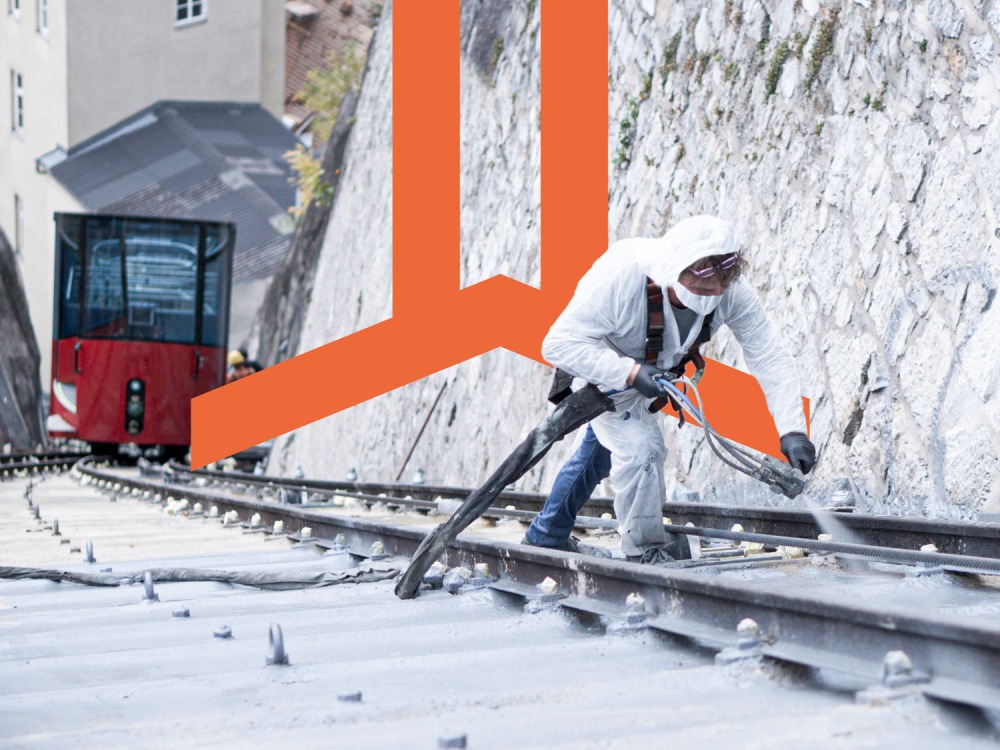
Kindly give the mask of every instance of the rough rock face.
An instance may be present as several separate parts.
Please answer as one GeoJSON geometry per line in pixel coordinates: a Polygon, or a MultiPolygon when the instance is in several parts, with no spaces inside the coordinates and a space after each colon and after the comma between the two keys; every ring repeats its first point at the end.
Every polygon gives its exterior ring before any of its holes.
{"type": "MultiPolygon", "coordinates": [[[[849,477],[862,510],[968,518],[1000,509],[998,457],[1000,315],[993,304],[1000,261],[1000,61],[1000,3],[996,0],[864,1],[719,0],[701,3],[609,0],[609,239],[661,234],[680,218],[698,213],[716,213],[736,222],[751,264],[749,277],[798,360],[804,394],[813,400],[812,434],[822,455],[808,494],[821,502],[839,475],[849,477]]],[[[500,272],[538,284],[539,12],[536,2],[479,1],[462,3],[462,271],[466,285],[500,272]]],[[[433,482],[477,485],[545,411],[546,368],[496,351],[287,436],[277,442],[273,467],[339,478],[353,465],[365,479],[394,478],[440,388],[445,390],[403,475],[419,465],[433,482]]],[[[391,7],[387,4],[372,52],[347,153],[343,186],[331,218],[302,344],[303,351],[388,317],[390,310],[391,7]]],[[[783,502],[718,463],[695,431],[666,422],[671,476],[711,501],[783,502]]],[[[522,489],[547,489],[565,447],[538,466],[520,485],[522,489]]],[[[743,366],[739,348],[725,331],[707,353],[728,364],[743,366]]]]}
{"type": "Polygon", "coordinates": [[[14,253],[4,233],[0,230],[0,349],[0,447],[9,444],[14,450],[31,450],[44,440],[39,405],[41,394],[38,372],[40,358],[14,253]]]}

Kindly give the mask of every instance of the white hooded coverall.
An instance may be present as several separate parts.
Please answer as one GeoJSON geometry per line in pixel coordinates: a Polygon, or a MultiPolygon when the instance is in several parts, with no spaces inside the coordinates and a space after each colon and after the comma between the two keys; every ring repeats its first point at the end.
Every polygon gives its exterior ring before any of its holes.
{"type": "MultiPolygon", "coordinates": [[[[614,243],[580,280],[573,298],[544,338],[542,354],[549,363],[606,391],[619,391],[613,395],[616,411],[601,415],[590,423],[599,442],[611,452],[611,480],[616,491],[615,506],[624,555],[634,556],[667,542],[661,509],[666,497],[664,470],[666,450],[658,418],[646,409],[651,400],[625,384],[636,362],[644,362],[647,325],[647,276],[664,289],[664,304],[668,306],[666,287],[677,284],[681,272],[702,257],[736,252],[739,248],[732,225],[712,216],[696,216],[681,221],[660,239],[633,238],[614,243]]],[[[760,383],[779,434],[806,431],[799,378],[793,361],[752,288],[741,277],[723,293],[712,322],[713,333],[722,324],[729,326],[743,351],[748,369],[760,383]]],[[[700,332],[703,315],[695,322],[686,341],[681,343],[673,314],[664,315],[663,348],[657,359],[657,367],[664,370],[676,366],[700,332]]]]}

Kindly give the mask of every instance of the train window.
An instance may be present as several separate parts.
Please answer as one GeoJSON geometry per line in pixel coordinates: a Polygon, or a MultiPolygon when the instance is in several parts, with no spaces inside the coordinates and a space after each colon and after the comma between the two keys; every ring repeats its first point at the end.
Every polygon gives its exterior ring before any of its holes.
{"type": "Polygon", "coordinates": [[[123,273],[120,220],[109,222],[98,219],[88,219],[86,223],[88,250],[86,264],[86,294],[81,335],[105,338],[124,338],[126,334],[123,324],[125,313],[122,277],[123,273]]]}
{"type": "Polygon", "coordinates": [[[60,340],[74,336],[224,347],[227,339],[232,249],[235,238],[233,227],[227,224],[99,215],[57,214],[57,251],[55,332],[60,340]]]}
{"type": "Polygon", "coordinates": [[[57,226],[57,245],[58,279],[57,303],[55,311],[57,317],[56,328],[59,338],[77,336],[79,329],[80,305],[80,275],[81,256],[78,242],[81,222],[79,216],[65,215],[59,218],[57,226]]]}
{"type": "Polygon", "coordinates": [[[105,220],[88,220],[87,290],[83,332],[86,336],[195,344],[198,263],[198,229],[197,225],[121,219],[105,220]]]}
{"type": "Polygon", "coordinates": [[[202,328],[200,345],[223,347],[226,340],[227,317],[226,312],[229,307],[229,266],[227,249],[232,240],[229,228],[225,226],[210,225],[206,227],[205,248],[205,274],[202,310],[202,328]]]}

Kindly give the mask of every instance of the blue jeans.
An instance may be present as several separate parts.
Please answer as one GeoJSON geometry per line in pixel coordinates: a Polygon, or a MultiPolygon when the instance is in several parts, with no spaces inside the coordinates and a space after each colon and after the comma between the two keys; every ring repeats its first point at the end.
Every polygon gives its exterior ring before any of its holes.
{"type": "Polygon", "coordinates": [[[588,424],[583,440],[573,455],[559,471],[545,504],[530,526],[525,535],[529,543],[538,546],[558,546],[569,540],[576,517],[599,483],[611,473],[611,455],[609,450],[600,444],[592,429],[588,424]]]}

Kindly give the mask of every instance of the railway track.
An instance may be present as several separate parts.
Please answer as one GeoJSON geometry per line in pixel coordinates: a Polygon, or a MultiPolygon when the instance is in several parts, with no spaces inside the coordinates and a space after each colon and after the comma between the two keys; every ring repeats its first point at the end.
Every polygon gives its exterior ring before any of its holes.
{"type": "Polygon", "coordinates": [[[67,469],[87,455],[83,453],[45,452],[28,454],[0,454],[0,482],[9,477],[22,477],[51,470],[67,469]]]}
{"type": "MultiPolygon", "coordinates": [[[[590,626],[658,631],[718,650],[720,660],[772,660],[804,666],[847,682],[875,701],[913,694],[1000,711],[1000,565],[995,548],[989,556],[966,551],[985,549],[1000,529],[993,524],[935,524],[929,521],[867,517],[846,526],[865,535],[859,544],[816,540],[817,527],[795,512],[740,508],[670,506],[672,521],[712,519],[726,528],[699,527],[701,559],[664,567],[639,566],[619,560],[532,548],[515,543],[540,498],[520,493],[506,493],[486,520],[459,538],[442,560],[453,575],[433,570],[425,584],[459,592],[467,587],[489,586],[497,596],[535,608],[557,608],[590,626]],[[941,552],[918,551],[912,546],[870,545],[866,539],[934,543],[941,552]],[[728,530],[737,518],[747,531],[728,530]],[[762,533],[759,528],[780,529],[782,536],[762,533]]],[[[222,472],[188,472],[178,469],[135,471],[100,467],[90,459],[78,463],[78,472],[114,497],[127,494],[170,505],[196,520],[221,523],[320,547],[361,560],[413,555],[445,500],[462,499],[469,489],[288,480],[222,472]]],[[[610,521],[592,516],[582,524],[590,542],[610,533],[610,521]]]]}
{"type": "MultiPolygon", "coordinates": [[[[249,492],[303,503],[307,507],[323,507],[338,498],[351,498],[369,506],[379,503],[422,511],[434,511],[442,500],[464,500],[472,489],[418,484],[322,481],[240,474],[236,477],[233,472],[205,470],[190,472],[180,465],[171,464],[176,477],[240,483],[249,492]]],[[[942,553],[1000,558],[1000,523],[956,522],[830,511],[824,514],[834,524],[850,532],[852,540],[865,545],[914,550],[932,544],[942,553]]],[[[663,514],[681,526],[690,523],[697,527],[728,529],[738,523],[749,533],[814,539],[825,530],[810,511],[695,503],[664,503],[663,514]]],[[[541,508],[546,496],[532,493],[504,492],[486,516],[495,520],[510,518],[529,521],[541,508]]],[[[581,510],[580,530],[592,528],[594,520],[613,513],[613,500],[595,496],[581,510]]]]}

